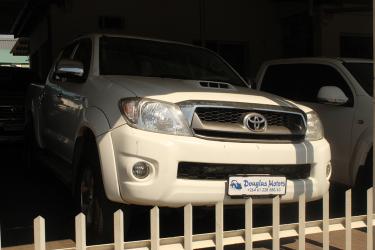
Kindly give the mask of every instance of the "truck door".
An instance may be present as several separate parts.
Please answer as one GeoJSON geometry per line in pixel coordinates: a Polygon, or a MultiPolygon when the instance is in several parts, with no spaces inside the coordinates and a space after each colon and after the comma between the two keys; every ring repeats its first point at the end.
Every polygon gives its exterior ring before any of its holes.
{"type": "Polygon", "coordinates": [[[42,137],[43,143],[46,149],[47,150],[60,156],[61,150],[61,145],[66,141],[59,133],[61,117],[63,110],[62,100],[61,99],[62,95],[62,91],[60,87],[61,82],[65,80],[58,76],[55,72],[55,68],[58,63],[63,59],[70,59],[78,43],[73,43],[65,48],[60,54],[53,67],[46,82],[46,84],[43,97],[41,101],[41,106],[42,112],[40,133],[42,137]]]}
{"type": "Polygon", "coordinates": [[[263,91],[272,93],[300,103],[313,109],[318,113],[322,121],[325,131],[325,135],[331,146],[333,169],[332,179],[339,182],[347,184],[351,184],[349,171],[351,152],[352,126],[355,113],[355,97],[354,92],[350,85],[338,66],[334,65],[319,63],[296,63],[294,64],[281,64],[269,66],[261,80],[259,88],[263,91]],[[341,106],[319,103],[317,98],[318,92],[322,86],[336,86],[340,88],[350,100],[347,103],[341,106]]]}
{"type": "Polygon", "coordinates": [[[80,41],[73,53],[72,59],[83,63],[84,69],[84,73],[82,77],[68,78],[64,81],[60,83],[61,97],[60,96],[61,113],[58,117],[57,133],[64,139],[64,142],[60,144],[61,155],[70,162],[73,160],[74,148],[77,130],[80,124],[79,124],[82,119],[83,110],[85,103],[86,97],[83,92],[83,90],[86,86],[86,82],[89,74],[91,61],[92,47],[91,39],[87,38],[80,41]]]}

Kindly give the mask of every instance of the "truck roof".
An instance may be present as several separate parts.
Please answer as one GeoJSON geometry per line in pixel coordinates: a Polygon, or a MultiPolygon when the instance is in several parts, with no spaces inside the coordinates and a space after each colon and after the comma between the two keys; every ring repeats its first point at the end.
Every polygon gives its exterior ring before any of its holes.
{"type": "Polygon", "coordinates": [[[198,46],[191,44],[182,42],[170,40],[161,39],[157,38],[145,37],[133,35],[127,35],[112,33],[91,33],[89,34],[83,35],[76,38],[74,41],[87,37],[95,38],[99,38],[104,36],[111,37],[118,37],[123,38],[136,39],[148,41],[152,41],[165,43],[176,44],[204,49],[206,48],[198,46]]]}
{"type": "Polygon", "coordinates": [[[266,65],[277,64],[281,64],[310,63],[344,63],[342,62],[350,63],[348,62],[355,63],[372,63],[373,61],[369,59],[359,58],[343,58],[337,57],[339,58],[321,57],[303,57],[299,58],[286,58],[282,59],[270,60],[265,62],[266,65]]]}

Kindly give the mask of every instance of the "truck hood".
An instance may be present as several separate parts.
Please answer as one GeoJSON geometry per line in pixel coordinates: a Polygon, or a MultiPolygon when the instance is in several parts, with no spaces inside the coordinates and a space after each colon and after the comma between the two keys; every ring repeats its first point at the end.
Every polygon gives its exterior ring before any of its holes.
{"type": "Polygon", "coordinates": [[[148,77],[128,76],[105,76],[104,78],[112,83],[124,88],[134,93],[135,96],[175,103],[191,100],[210,101],[218,101],[262,104],[298,108],[306,112],[312,111],[310,109],[278,96],[248,88],[229,85],[230,89],[225,89],[206,87],[200,86],[203,81],[195,80],[183,80],[167,78],[148,77]]]}

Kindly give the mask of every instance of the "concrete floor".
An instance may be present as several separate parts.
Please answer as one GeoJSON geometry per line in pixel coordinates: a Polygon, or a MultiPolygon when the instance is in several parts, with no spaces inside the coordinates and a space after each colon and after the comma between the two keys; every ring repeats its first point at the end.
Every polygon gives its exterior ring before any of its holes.
{"type": "MultiPolygon", "coordinates": [[[[0,145],[0,171],[0,219],[2,247],[12,247],[4,249],[30,249],[33,238],[32,222],[34,218],[40,215],[46,219],[46,240],[50,242],[50,249],[60,246],[65,248],[74,244],[70,239],[74,239],[74,217],[77,211],[70,193],[58,179],[47,169],[41,166],[36,166],[32,169],[25,169],[23,162],[23,145],[0,145]]],[[[166,237],[183,235],[183,216],[182,209],[161,209],[161,236],[166,237]]],[[[214,231],[214,209],[194,209],[194,233],[205,233],[214,231]]],[[[330,209],[331,217],[344,217],[344,187],[334,185],[331,189],[331,205],[330,209]]],[[[225,230],[239,229],[244,227],[244,207],[226,209],[224,218],[225,230]]],[[[149,218],[146,212],[136,223],[131,225],[132,233],[129,240],[139,240],[149,238],[149,218]]],[[[272,213],[271,206],[257,206],[254,210],[254,226],[261,226],[271,225],[272,213]]],[[[296,203],[295,204],[281,205],[281,224],[297,222],[298,212],[296,203]]],[[[308,203],[307,210],[307,220],[316,220],[321,219],[321,202],[308,203]]],[[[354,229],[353,234],[353,249],[364,249],[365,240],[365,233],[354,229]]],[[[308,236],[307,249],[321,249],[321,236],[317,235],[308,236]]],[[[331,233],[332,239],[332,249],[343,249],[343,240],[342,232],[331,233]]],[[[295,249],[296,239],[283,241],[283,249],[295,249]]],[[[354,214],[360,214],[364,212],[365,200],[355,209],[354,214]]],[[[269,242],[262,242],[255,245],[258,249],[270,249],[269,242]]],[[[225,249],[242,249],[242,246],[233,246],[225,249]]]]}

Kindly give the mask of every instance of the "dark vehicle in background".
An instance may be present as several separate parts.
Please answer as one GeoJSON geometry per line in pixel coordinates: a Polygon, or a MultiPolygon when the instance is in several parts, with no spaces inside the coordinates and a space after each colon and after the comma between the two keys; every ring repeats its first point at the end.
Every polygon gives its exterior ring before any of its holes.
{"type": "Polygon", "coordinates": [[[24,104],[26,91],[30,83],[35,79],[30,69],[28,68],[8,67],[0,67],[0,143],[19,142],[23,140],[24,136],[25,123],[24,104]]]}
{"type": "Polygon", "coordinates": [[[325,131],[325,135],[331,146],[332,152],[332,180],[339,183],[354,187],[361,187],[365,189],[372,186],[373,116],[373,61],[366,59],[344,58],[331,58],[318,57],[314,58],[294,58],[269,61],[264,63],[259,72],[256,81],[258,90],[268,92],[300,103],[316,111],[321,118],[325,131]]]}

